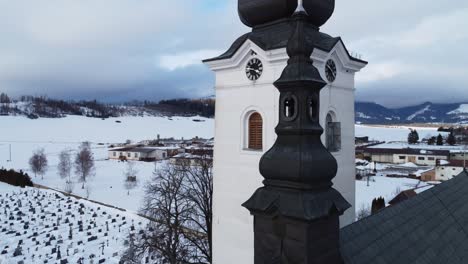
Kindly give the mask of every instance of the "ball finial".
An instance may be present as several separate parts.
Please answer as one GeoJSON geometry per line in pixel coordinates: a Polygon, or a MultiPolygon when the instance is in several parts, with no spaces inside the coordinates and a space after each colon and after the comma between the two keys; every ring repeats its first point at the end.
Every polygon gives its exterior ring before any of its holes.
{"type": "Polygon", "coordinates": [[[318,27],[322,26],[330,18],[334,11],[335,4],[335,0],[238,0],[238,10],[241,21],[246,25],[250,27],[258,26],[267,23],[282,19],[289,18],[296,12],[304,12],[308,14],[308,21],[318,27]]]}

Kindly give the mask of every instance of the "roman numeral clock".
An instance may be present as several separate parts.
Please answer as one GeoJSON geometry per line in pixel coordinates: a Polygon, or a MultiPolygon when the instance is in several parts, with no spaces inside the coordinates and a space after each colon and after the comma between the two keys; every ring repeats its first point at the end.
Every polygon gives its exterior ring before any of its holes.
{"type": "Polygon", "coordinates": [[[263,72],[263,65],[260,59],[256,58],[253,58],[248,61],[248,62],[245,69],[246,75],[249,80],[254,81],[258,80],[261,76],[263,72]]]}

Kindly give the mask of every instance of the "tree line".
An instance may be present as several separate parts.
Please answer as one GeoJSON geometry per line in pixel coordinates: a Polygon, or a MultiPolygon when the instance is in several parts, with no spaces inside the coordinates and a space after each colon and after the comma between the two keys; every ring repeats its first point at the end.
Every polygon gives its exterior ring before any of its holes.
{"type": "Polygon", "coordinates": [[[63,100],[53,99],[46,96],[30,96],[28,95],[20,96],[18,100],[14,100],[5,93],[0,93],[0,115],[8,115],[12,114],[25,115],[32,119],[41,117],[52,118],[59,118],[68,115],[76,115],[100,118],[118,117],[127,114],[136,114],[141,115],[145,113],[161,114],[171,116],[193,116],[197,115],[209,118],[215,117],[215,100],[211,98],[193,99],[178,99],[155,101],[145,101],[141,102],[137,101],[130,102],[123,105],[106,104],[96,100],[84,101],[63,100]],[[21,102],[28,103],[31,107],[20,107],[14,102],[21,102]],[[134,109],[130,109],[124,106],[130,106],[134,109]]]}
{"type": "Polygon", "coordinates": [[[150,109],[169,115],[191,116],[196,115],[205,117],[210,118],[214,117],[215,113],[215,100],[210,98],[205,99],[182,99],[162,100],[157,103],[148,101],[144,101],[143,104],[144,107],[150,109]]]}
{"type": "MultiPolygon", "coordinates": [[[[457,140],[453,132],[452,130],[449,135],[445,138],[440,134],[437,135],[439,136],[434,136],[427,138],[424,139],[425,142],[426,140],[428,145],[436,145],[441,146],[445,143],[448,145],[452,146],[457,144],[457,140]]],[[[414,129],[410,129],[407,140],[409,144],[418,144],[420,139],[417,130],[414,129]]]]}

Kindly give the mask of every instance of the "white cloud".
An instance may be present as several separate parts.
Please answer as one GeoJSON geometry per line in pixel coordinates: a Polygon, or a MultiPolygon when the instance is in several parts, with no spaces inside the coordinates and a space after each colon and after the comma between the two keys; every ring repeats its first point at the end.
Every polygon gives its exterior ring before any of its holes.
{"type": "Polygon", "coordinates": [[[202,60],[210,58],[215,57],[223,53],[223,51],[219,50],[197,50],[199,51],[194,51],[181,53],[177,54],[165,55],[160,56],[159,61],[159,66],[168,70],[173,71],[177,69],[184,68],[194,65],[198,65],[202,64],[202,60]]]}
{"type": "Polygon", "coordinates": [[[373,64],[369,65],[369,68],[360,73],[356,77],[356,81],[360,83],[366,83],[380,81],[389,79],[397,77],[399,75],[408,71],[408,67],[396,61],[385,62],[373,64]]]}

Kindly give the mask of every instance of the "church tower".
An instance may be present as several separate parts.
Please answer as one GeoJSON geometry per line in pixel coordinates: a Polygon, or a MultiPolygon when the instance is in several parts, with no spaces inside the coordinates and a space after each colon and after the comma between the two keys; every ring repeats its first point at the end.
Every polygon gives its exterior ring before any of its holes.
{"type": "MultiPolygon", "coordinates": [[[[297,102],[304,98],[289,97],[293,100],[280,100],[280,94],[273,84],[280,78],[289,58],[287,50],[288,42],[297,27],[293,15],[298,5],[298,0],[239,0],[239,14],[242,22],[253,29],[252,31],[238,38],[225,54],[203,61],[216,73],[216,104],[214,170],[213,263],[218,264],[243,263],[250,264],[254,263],[254,245],[253,218],[246,209],[241,206],[262,184],[263,179],[259,169],[260,158],[272,147],[277,138],[275,128],[280,121],[279,109],[286,111],[283,118],[294,120],[297,113],[297,102]]],[[[336,176],[333,180],[334,187],[353,207],[339,218],[342,226],[352,223],[354,219],[355,194],[354,127],[354,76],[368,63],[350,55],[341,39],[320,32],[318,27],[324,24],[332,14],[334,9],[334,0],[304,0],[303,12],[311,14],[303,18],[302,38],[307,47],[314,47],[310,57],[321,78],[326,81],[319,95],[320,103],[317,119],[324,130],[321,140],[336,161],[338,168],[336,176]]],[[[290,164],[275,164],[275,166],[266,166],[278,171],[278,175],[290,164]]]]}

